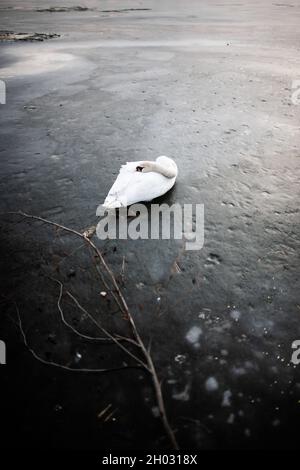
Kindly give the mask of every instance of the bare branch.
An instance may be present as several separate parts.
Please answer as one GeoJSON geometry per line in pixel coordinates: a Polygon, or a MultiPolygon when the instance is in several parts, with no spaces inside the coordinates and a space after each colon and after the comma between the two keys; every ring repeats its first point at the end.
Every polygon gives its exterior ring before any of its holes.
{"type": "MultiPolygon", "coordinates": [[[[121,306],[120,308],[126,316],[130,324],[135,340],[139,344],[146,361],[146,364],[135,356],[121,344],[118,340],[105,330],[102,326],[98,324],[99,328],[109,337],[122,349],[128,354],[134,357],[144,368],[150,372],[161,417],[165,430],[171,442],[174,449],[179,449],[179,447],[174,433],[169,423],[166,411],[160,382],[151,356],[138,332],[136,325],[120,288],[114,274],[106,262],[101,252],[92,240],[84,232],[83,234],[78,231],[65,226],[40,217],[28,214],[22,211],[17,212],[7,212],[6,214],[18,215],[27,218],[39,221],[63,230],[69,233],[73,234],[82,239],[92,248],[99,259],[111,282],[117,294],[121,306]]],[[[88,315],[88,313],[70,293],[69,294],[77,305],[88,315]]]]}

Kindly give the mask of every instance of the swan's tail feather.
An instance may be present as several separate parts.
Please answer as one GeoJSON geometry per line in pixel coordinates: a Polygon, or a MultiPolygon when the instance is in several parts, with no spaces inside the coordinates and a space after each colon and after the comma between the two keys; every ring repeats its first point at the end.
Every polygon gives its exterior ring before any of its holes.
{"type": "Polygon", "coordinates": [[[111,200],[105,200],[103,204],[103,207],[106,209],[113,209],[123,207],[123,205],[119,200],[115,199],[111,200]]]}

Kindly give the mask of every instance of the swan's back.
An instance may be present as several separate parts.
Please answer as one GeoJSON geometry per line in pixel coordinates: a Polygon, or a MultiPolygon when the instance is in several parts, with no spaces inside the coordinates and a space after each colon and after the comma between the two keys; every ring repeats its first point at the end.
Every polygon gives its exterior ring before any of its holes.
{"type": "Polygon", "coordinates": [[[128,162],[121,167],[118,177],[111,188],[104,202],[103,206],[107,208],[112,208],[125,207],[138,202],[145,201],[149,201],[164,194],[172,188],[175,183],[177,172],[177,167],[174,161],[167,157],[163,156],[157,158],[156,162],[164,166],[169,165],[173,165],[172,168],[176,168],[176,176],[172,178],[167,178],[161,174],[153,171],[145,173],[136,171],[136,168],[143,162],[128,162]]]}

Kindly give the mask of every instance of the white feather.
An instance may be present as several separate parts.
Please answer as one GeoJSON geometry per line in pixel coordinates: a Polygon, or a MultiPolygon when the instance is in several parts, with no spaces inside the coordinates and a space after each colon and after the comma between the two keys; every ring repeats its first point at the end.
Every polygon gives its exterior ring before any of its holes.
{"type": "Polygon", "coordinates": [[[149,201],[164,194],[174,186],[178,172],[176,164],[171,158],[162,156],[157,158],[155,162],[128,162],[121,167],[118,177],[111,188],[103,204],[106,209],[112,208],[125,207],[138,202],[145,201],[149,201]],[[151,165],[157,170],[144,172],[137,171],[137,167],[145,165],[146,164],[151,165]],[[164,176],[160,171],[174,175],[171,177],[164,176]]]}

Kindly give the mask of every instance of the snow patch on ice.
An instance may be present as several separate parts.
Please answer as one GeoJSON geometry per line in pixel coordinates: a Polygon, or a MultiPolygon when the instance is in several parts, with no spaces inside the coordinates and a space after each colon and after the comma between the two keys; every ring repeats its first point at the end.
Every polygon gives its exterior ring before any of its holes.
{"type": "Polygon", "coordinates": [[[235,321],[237,322],[237,320],[238,322],[241,316],[241,312],[238,310],[232,310],[230,313],[230,317],[235,321]]]}
{"type": "Polygon", "coordinates": [[[202,334],[202,330],[201,328],[197,326],[193,326],[187,333],[186,336],[186,340],[196,348],[199,348],[200,346],[199,339],[202,334]]]}
{"type": "Polygon", "coordinates": [[[229,390],[225,390],[223,394],[222,407],[229,407],[231,406],[231,402],[232,392],[229,390]]]}
{"type": "Polygon", "coordinates": [[[155,418],[158,418],[160,416],[160,412],[158,407],[157,406],[153,406],[151,409],[152,413],[155,418]]]}
{"type": "Polygon", "coordinates": [[[205,383],[205,387],[208,392],[212,392],[218,390],[219,386],[218,381],[215,379],[216,378],[211,376],[211,377],[208,378],[205,383]]]}
{"type": "Polygon", "coordinates": [[[233,375],[237,376],[241,376],[246,374],[247,373],[245,369],[246,368],[241,367],[233,366],[231,370],[233,374],[233,375]]]}
{"type": "Polygon", "coordinates": [[[187,384],[182,392],[176,393],[175,392],[172,396],[173,399],[181,401],[185,401],[185,402],[189,400],[190,398],[190,388],[191,388],[190,384],[187,384]]]}

